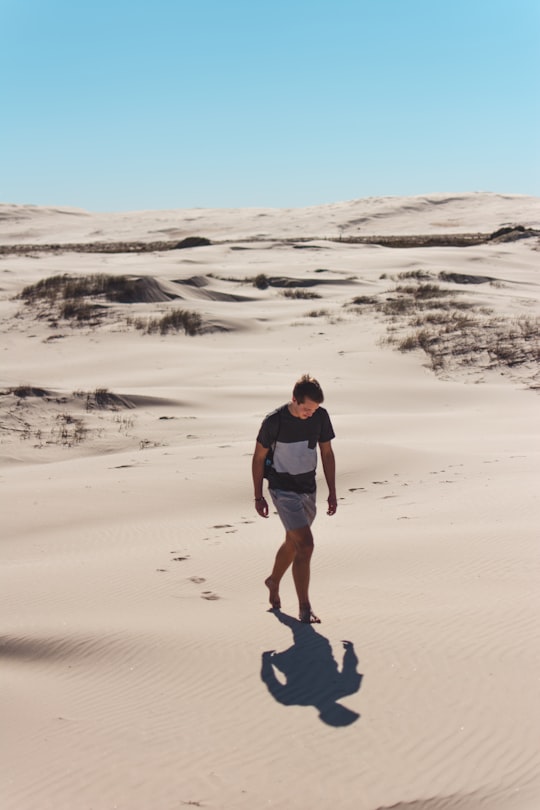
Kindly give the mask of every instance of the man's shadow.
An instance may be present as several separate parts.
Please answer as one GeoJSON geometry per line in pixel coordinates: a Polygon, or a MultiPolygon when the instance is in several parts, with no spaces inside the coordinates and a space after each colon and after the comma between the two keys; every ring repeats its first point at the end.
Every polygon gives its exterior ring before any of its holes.
{"type": "Polygon", "coordinates": [[[344,651],[342,667],[340,671],[332,653],[331,645],[327,639],[314,630],[313,625],[305,624],[277,610],[272,610],[279,620],[293,631],[294,644],[284,652],[267,651],[262,654],[261,678],[274,698],[284,705],[314,706],[319,712],[320,719],[329,725],[337,727],[350,725],[360,718],[359,714],[336,702],[340,699],[359,691],[363,675],[357,672],[358,659],[351,641],[343,641],[344,651]],[[276,670],[284,676],[285,682],[276,676],[276,670]]]}

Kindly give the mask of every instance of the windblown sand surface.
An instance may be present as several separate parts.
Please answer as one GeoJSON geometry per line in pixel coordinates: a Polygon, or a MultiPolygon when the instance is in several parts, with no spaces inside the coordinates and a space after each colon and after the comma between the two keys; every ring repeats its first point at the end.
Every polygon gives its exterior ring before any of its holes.
{"type": "Polygon", "coordinates": [[[468,247],[392,248],[329,240],[371,234],[490,233],[505,226],[540,227],[540,200],[528,197],[478,194],[361,200],[302,210],[177,211],[106,214],[0,205],[0,246],[207,237],[211,245],[181,250],[100,254],[34,248],[25,255],[1,255],[0,484],[2,495],[1,615],[2,705],[0,806],[5,810],[178,810],[183,807],[302,810],[536,810],[540,805],[540,639],[538,631],[540,247],[537,235],[468,247]],[[264,582],[283,532],[276,515],[261,521],[253,510],[249,460],[263,415],[288,399],[295,379],[308,370],[321,380],[336,432],[339,507],[335,518],[325,516],[325,484],[320,480],[311,598],[322,625],[300,626],[290,575],[282,585],[283,612],[269,613],[264,582]],[[61,284],[54,295],[29,285],[56,277],[109,280],[109,293],[84,294],[67,310],[61,284]],[[179,310],[193,318],[195,335],[161,330],[157,320],[179,310]]]}

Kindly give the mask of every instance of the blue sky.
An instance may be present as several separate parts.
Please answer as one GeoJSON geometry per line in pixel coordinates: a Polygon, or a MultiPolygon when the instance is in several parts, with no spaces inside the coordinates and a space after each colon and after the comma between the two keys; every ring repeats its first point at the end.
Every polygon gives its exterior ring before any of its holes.
{"type": "Polygon", "coordinates": [[[221,0],[0,0],[0,66],[3,122],[0,128],[0,202],[74,206],[99,211],[205,207],[297,207],[372,196],[414,195],[433,192],[486,191],[540,195],[540,0],[223,0],[221,0]]]}

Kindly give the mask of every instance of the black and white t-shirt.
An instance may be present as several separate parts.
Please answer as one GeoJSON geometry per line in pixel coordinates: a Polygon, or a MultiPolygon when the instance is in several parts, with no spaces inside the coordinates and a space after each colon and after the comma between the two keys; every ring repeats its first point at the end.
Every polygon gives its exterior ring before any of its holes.
{"type": "Polygon", "coordinates": [[[293,416],[289,411],[288,405],[284,405],[267,415],[262,424],[256,440],[268,449],[275,444],[272,467],[268,473],[269,488],[304,493],[315,492],[316,486],[315,472],[317,465],[317,446],[319,442],[331,441],[335,436],[328,412],[319,406],[310,418],[302,419],[293,416]]]}

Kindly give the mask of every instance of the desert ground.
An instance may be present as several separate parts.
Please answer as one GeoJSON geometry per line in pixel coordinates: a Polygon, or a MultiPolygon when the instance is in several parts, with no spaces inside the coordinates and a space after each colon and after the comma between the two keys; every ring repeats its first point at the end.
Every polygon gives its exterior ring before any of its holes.
{"type": "Polygon", "coordinates": [[[2,494],[0,807],[4,810],[177,810],[190,806],[219,810],[536,810],[540,805],[539,475],[540,471],[540,199],[518,195],[478,193],[363,199],[304,209],[173,210],[100,214],[74,209],[0,204],[0,490],[2,494]],[[307,371],[320,380],[336,434],[338,511],[327,517],[325,480],[320,471],[310,598],[321,625],[301,625],[290,573],[282,584],[282,611],[270,611],[264,582],[283,534],[277,514],[261,520],[254,511],[250,466],[257,432],[265,415],[290,399],[295,380],[307,371]]]}

